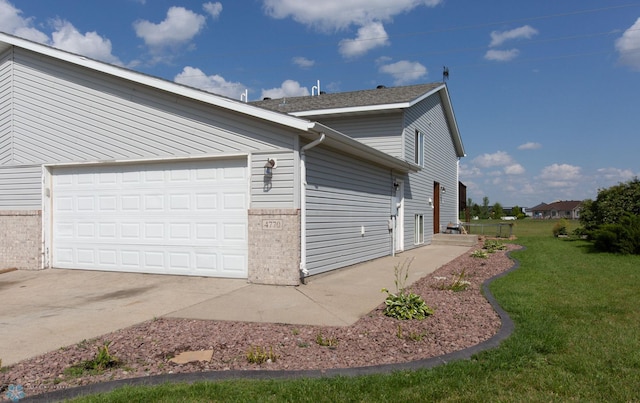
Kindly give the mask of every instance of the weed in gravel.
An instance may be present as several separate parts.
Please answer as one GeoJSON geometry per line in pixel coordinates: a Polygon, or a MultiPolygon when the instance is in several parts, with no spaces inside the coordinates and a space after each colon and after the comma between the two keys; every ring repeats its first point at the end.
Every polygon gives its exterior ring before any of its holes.
{"type": "Polygon", "coordinates": [[[404,334],[403,330],[400,324],[397,328],[397,333],[396,335],[399,339],[404,340],[414,341],[415,342],[422,341],[424,337],[426,337],[428,333],[426,330],[419,332],[414,331],[410,331],[409,334],[404,334]]]}
{"type": "Polygon", "coordinates": [[[338,341],[336,337],[325,337],[320,333],[318,333],[315,340],[318,345],[331,348],[336,348],[338,344],[338,341]]]}
{"type": "Polygon", "coordinates": [[[464,268],[462,272],[457,275],[455,273],[452,277],[452,281],[449,283],[446,282],[447,277],[436,277],[434,278],[440,282],[434,286],[434,288],[441,290],[450,290],[456,292],[464,291],[472,284],[465,279],[466,273],[464,268]]]}
{"type": "MultiPolygon", "coordinates": [[[[95,357],[91,360],[87,360],[71,366],[63,371],[63,374],[70,377],[80,377],[87,373],[92,374],[99,374],[108,369],[117,367],[121,364],[119,359],[109,352],[110,341],[106,341],[102,346],[98,347],[98,351],[95,357]]],[[[80,343],[87,342],[84,341],[80,343]]]]}
{"type": "Polygon", "coordinates": [[[247,351],[246,358],[249,363],[260,364],[258,365],[268,362],[276,362],[278,356],[274,352],[272,346],[268,350],[260,346],[253,346],[247,351]]]}

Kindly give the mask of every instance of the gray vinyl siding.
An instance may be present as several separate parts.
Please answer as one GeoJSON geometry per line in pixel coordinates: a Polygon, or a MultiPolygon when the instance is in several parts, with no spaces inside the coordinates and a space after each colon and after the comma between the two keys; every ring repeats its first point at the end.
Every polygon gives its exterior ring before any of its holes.
{"type": "Polygon", "coordinates": [[[42,207],[41,200],[42,167],[38,165],[33,166],[16,166],[12,167],[0,166],[0,210],[41,210],[42,207]]]}
{"type": "Polygon", "coordinates": [[[326,118],[319,116],[313,118],[318,121],[353,138],[358,140],[367,145],[398,158],[403,158],[402,138],[403,126],[402,115],[399,111],[398,113],[387,113],[379,115],[353,116],[326,118]]]}
{"type": "Polygon", "coordinates": [[[16,48],[14,54],[13,82],[14,96],[13,119],[13,142],[14,164],[25,164],[56,162],[146,158],[258,151],[268,149],[292,148],[293,135],[279,127],[251,119],[176,95],[130,82],[54,59],[39,56],[26,50],[16,48]]]}
{"type": "Polygon", "coordinates": [[[391,240],[388,228],[388,222],[390,211],[392,176],[390,170],[331,151],[319,146],[307,151],[307,189],[306,193],[307,221],[307,267],[311,275],[388,255],[391,250],[391,240]],[[361,227],[365,227],[365,234],[361,236],[361,227]]]}
{"type": "Polygon", "coordinates": [[[430,243],[433,235],[433,226],[434,212],[428,204],[428,199],[434,197],[433,182],[438,182],[446,188],[446,192],[441,194],[440,209],[440,228],[451,222],[457,222],[457,158],[452,137],[439,93],[437,93],[408,109],[405,113],[406,130],[405,128],[406,155],[413,157],[414,153],[415,131],[419,130],[425,134],[424,167],[420,172],[410,174],[411,193],[410,197],[405,193],[405,250],[414,247],[414,224],[415,214],[423,214],[425,221],[425,244],[430,243]]]}
{"type": "Polygon", "coordinates": [[[253,154],[251,158],[251,208],[256,209],[264,209],[271,208],[286,209],[297,208],[299,205],[298,187],[296,185],[297,173],[299,170],[299,165],[297,159],[297,154],[289,150],[279,150],[264,153],[262,152],[253,154]],[[268,159],[277,159],[277,168],[273,169],[273,174],[271,178],[264,177],[264,166],[268,159]]]}
{"type": "Polygon", "coordinates": [[[11,52],[6,52],[0,55],[0,166],[10,164],[12,156],[11,141],[11,136],[12,124],[11,120],[12,112],[12,73],[11,52]]]}

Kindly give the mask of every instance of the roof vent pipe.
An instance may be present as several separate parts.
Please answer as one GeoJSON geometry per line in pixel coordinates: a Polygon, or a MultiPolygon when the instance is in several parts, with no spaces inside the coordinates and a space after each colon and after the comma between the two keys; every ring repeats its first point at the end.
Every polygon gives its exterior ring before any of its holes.
{"type": "Polygon", "coordinates": [[[320,88],[320,80],[317,80],[317,85],[312,87],[311,95],[314,96],[314,93],[317,93],[318,97],[321,93],[320,88]]]}
{"type": "Polygon", "coordinates": [[[243,100],[246,104],[248,101],[248,89],[244,89],[246,90],[241,94],[240,99],[241,103],[243,100]]]}

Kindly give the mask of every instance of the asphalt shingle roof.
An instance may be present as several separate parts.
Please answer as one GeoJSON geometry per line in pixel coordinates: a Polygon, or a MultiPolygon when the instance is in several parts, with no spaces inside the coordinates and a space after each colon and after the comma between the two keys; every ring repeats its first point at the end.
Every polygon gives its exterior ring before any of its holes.
{"type": "Polygon", "coordinates": [[[441,82],[397,87],[387,87],[349,92],[335,93],[323,93],[319,95],[273,99],[251,102],[252,105],[275,111],[286,113],[344,108],[361,107],[380,105],[408,103],[441,86],[441,82]]]}

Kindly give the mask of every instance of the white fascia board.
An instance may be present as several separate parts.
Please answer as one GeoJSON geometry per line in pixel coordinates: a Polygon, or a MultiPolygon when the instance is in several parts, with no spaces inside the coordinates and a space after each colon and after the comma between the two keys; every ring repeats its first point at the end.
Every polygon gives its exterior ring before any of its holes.
{"type": "Polygon", "coordinates": [[[364,112],[370,112],[390,110],[395,110],[405,109],[410,107],[438,92],[446,88],[447,87],[443,84],[413,100],[408,102],[374,105],[368,105],[351,107],[326,109],[291,112],[289,114],[297,117],[329,115],[334,114],[344,114],[364,112]]]}
{"type": "Polygon", "coordinates": [[[234,100],[201,90],[193,88],[110,64],[99,61],[27,40],[9,35],[0,32],[0,44],[7,44],[28,50],[60,60],[84,67],[133,82],[185,97],[215,106],[251,116],[260,119],[291,127],[300,130],[308,130],[311,125],[309,121],[289,115],[271,111],[250,105],[244,102],[234,100]]]}
{"type": "Polygon", "coordinates": [[[437,90],[442,91],[443,96],[441,97],[443,102],[445,105],[445,112],[447,116],[450,123],[450,129],[452,130],[454,138],[454,144],[456,148],[456,153],[459,158],[466,157],[466,154],[457,123],[453,109],[450,97],[446,86],[442,86],[437,90]]]}
{"type": "Polygon", "coordinates": [[[371,112],[398,109],[405,109],[412,105],[409,103],[397,103],[393,104],[372,105],[353,107],[341,108],[314,110],[295,112],[288,113],[291,115],[297,117],[314,116],[337,114],[345,114],[352,113],[371,112]]]}
{"type": "Polygon", "coordinates": [[[446,90],[446,85],[443,84],[439,86],[426,93],[421,96],[410,102],[410,106],[412,106],[418,103],[436,93],[442,90],[446,90]]]}

